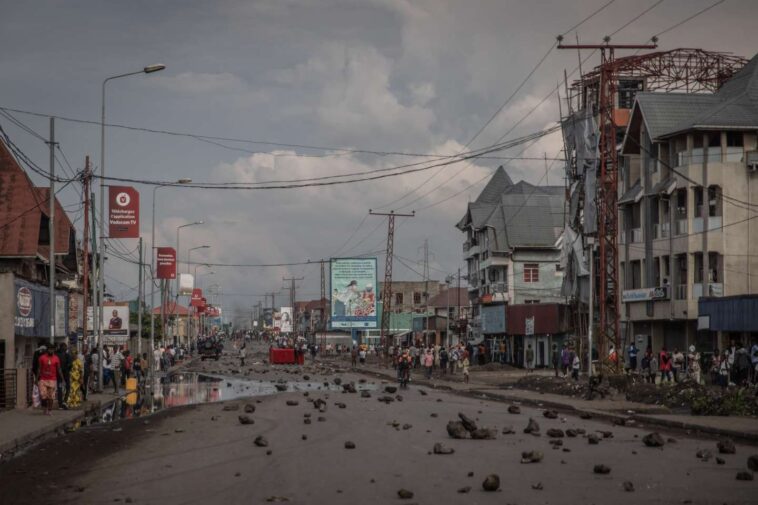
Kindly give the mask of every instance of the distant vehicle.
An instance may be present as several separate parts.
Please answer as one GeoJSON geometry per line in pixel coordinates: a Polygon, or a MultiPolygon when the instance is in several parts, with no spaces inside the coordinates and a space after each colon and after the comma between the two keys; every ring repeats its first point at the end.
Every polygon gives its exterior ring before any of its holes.
{"type": "Polygon", "coordinates": [[[221,353],[221,347],[219,343],[214,342],[209,339],[200,345],[199,353],[202,361],[206,359],[212,359],[219,360],[221,353]]]}

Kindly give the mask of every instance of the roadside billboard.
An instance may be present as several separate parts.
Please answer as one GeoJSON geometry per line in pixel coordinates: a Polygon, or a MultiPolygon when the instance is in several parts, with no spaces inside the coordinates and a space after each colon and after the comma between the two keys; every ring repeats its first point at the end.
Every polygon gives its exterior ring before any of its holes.
{"type": "Polygon", "coordinates": [[[135,188],[127,186],[109,186],[109,212],[108,216],[109,232],[109,238],[139,238],[139,193],[135,188]]]}
{"type": "Polygon", "coordinates": [[[281,307],[281,316],[280,331],[286,333],[291,333],[293,330],[292,307],[281,307]]]}
{"type": "Polygon", "coordinates": [[[102,319],[103,329],[103,335],[106,337],[129,337],[129,307],[127,303],[124,305],[113,305],[103,307],[103,315],[102,319]]]}
{"type": "Polygon", "coordinates": [[[176,279],[176,250],[171,247],[158,247],[156,250],[156,274],[158,279],[176,279]]]}
{"type": "Polygon", "coordinates": [[[330,285],[331,301],[330,328],[334,329],[353,328],[377,328],[376,290],[377,282],[377,258],[333,258],[330,263],[330,285]]]}

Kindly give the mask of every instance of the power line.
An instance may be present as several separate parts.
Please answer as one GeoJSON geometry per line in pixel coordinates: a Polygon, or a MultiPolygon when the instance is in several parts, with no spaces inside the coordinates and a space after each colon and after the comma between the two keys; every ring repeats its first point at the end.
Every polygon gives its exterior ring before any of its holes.
{"type": "Polygon", "coordinates": [[[669,32],[690,21],[706,12],[719,5],[725,2],[727,0],[719,0],[715,2],[697,12],[681,21],[673,25],[654,35],[650,38],[652,39],[653,37],[657,38],[664,34],[669,32]]]}

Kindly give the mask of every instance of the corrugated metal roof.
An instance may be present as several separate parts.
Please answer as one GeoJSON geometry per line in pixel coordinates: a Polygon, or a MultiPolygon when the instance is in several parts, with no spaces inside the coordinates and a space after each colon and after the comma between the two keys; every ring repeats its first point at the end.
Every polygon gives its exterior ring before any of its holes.
{"type": "Polygon", "coordinates": [[[627,204],[636,202],[641,197],[642,193],[641,183],[639,178],[632,187],[624,193],[618,201],[619,205],[623,204],[627,204]]]}
{"type": "Polygon", "coordinates": [[[508,187],[513,185],[513,182],[501,164],[497,169],[475,201],[477,203],[498,203],[500,196],[508,187]]]}
{"type": "Polygon", "coordinates": [[[640,108],[650,138],[657,139],[678,128],[683,124],[687,124],[696,118],[703,109],[718,103],[717,96],[709,94],[663,93],[637,93],[637,101],[635,106],[640,108]]]}
{"type": "Polygon", "coordinates": [[[553,247],[563,230],[564,188],[557,186],[534,186],[521,180],[514,188],[501,196],[501,218],[503,222],[502,228],[496,228],[499,233],[503,233],[506,238],[508,248],[521,247],[553,247]]]}
{"type": "MultiPolygon", "coordinates": [[[[0,142],[0,256],[31,257],[45,254],[49,248],[39,244],[41,218],[49,213],[48,199],[49,195],[49,188],[38,188],[21,168],[3,142],[0,142]]],[[[56,199],[56,239],[55,248],[56,254],[65,254],[69,252],[70,240],[73,227],[60,202],[56,199]]]]}

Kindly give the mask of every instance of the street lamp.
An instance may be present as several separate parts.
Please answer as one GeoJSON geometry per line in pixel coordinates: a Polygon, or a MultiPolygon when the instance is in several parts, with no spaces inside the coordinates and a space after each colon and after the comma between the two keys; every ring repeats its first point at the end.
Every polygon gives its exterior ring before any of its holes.
{"type": "Polygon", "coordinates": [[[192,248],[189,249],[187,255],[187,273],[191,272],[190,271],[190,264],[191,252],[195,250],[202,249],[207,249],[211,247],[210,245],[201,245],[203,246],[199,246],[192,248]]]}
{"type": "MultiPolygon", "coordinates": [[[[177,227],[176,236],[176,253],[178,257],[180,254],[180,230],[183,228],[198,225],[204,224],[204,221],[200,220],[201,221],[196,221],[192,223],[185,224],[177,227]]],[[[178,301],[179,291],[179,277],[177,274],[176,283],[176,296],[178,301]]]]}
{"type": "MultiPolygon", "coordinates": [[[[154,186],[152,198],[152,220],[151,243],[151,248],[152,252],[151,257],[151,297],[150,306],[151,310],[150,345],[151,352],[154,352],[155,348],[154,333],[154,305],[155,283],[155,271],[156,267],[155,262],[155,252],[156,248],[155,241],[155,228],[156,206],[156,194],[158,189],[173,185],[171,184],[162,184],[154,186]]],[[[173,184],[188,184],[192,182],[192,179],[188,178],[180,178],[173,184]]],[[[154,360],[152,360],[150,369],[153,370],[154,364],[154,360]]]]}
{"type": "MultiPolygon", "coordinates": [[[[99,228],[100,238],[98,267],[99,265],[99,286],[95,290],[95,301],[98,301],[97,296],[98,290],[101,297],[104,292],[104,267],[105,245],[105,189],[106,183],[105,178],[106,174],[105,167],[105,122],[106,100],[106,86],[109,81],[138,74],[148,74],[160,71],[167,67],[163,64],[154,64],[143,67],[140,71],[132,72],[110,76],[102,82],[101,99],[101,154],[100,165],[101,173],[100,196],[100,221],[99,228]]],[[[101,348],[100,352],[102,352],[102,330],[100,322],[100,309],[93,311],[94,322],[98,332],[98,344],[101,348]]],[[[98,388],[102,391],[102,364],[103,360],[102,355],[98,361],[98,388]]],[[[95,307],[99,307],[96,302],[95,307]]]]}

